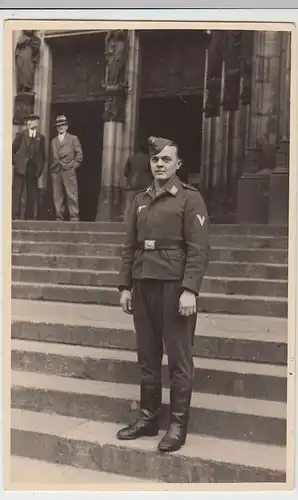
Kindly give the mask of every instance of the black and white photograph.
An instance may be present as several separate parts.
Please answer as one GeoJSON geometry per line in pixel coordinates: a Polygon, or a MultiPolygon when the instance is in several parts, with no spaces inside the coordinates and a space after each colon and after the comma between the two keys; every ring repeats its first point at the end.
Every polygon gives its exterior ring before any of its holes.
{"type": "Polygon", "coordinates": [[[210,483],[237,488],[247,484],[259,487],[289,489],[293,482],[294,339],[295,335],[296,261],[288,242],[295,243],[297,173],[292,142],[294,112],[293,39],[296,33],[290,24],[218,23],[185,23],[71,22],[26,20],[6,22],[6,77],[10,82],[6,105],[10,107],[5,163],[10,203],[5,217],[10,220],[9,278],[10,315],[9,322],[10,417],[9,484],[14,489],[89,489],[168,489],[172,483],[207,488],[210,483]]]}

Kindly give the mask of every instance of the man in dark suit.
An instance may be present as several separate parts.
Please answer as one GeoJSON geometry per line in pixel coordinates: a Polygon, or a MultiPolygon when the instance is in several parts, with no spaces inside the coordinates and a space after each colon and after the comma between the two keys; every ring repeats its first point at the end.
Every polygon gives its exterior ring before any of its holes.
{"type": "Polygon", "coordinates": [[[60,115],[56,119],[57,136],[52,140],[52,144],[51,153],[52,153],[51,168],[53,187],[53,196],[57,220],[64,220],[64,196],[63,187],[65,188],[70,220],[75,221],[79,221],[78,188],[76,171],[83,161],[83,154],[81,145],[77,136],[68,133],[68,124],[67,119],[64,115],[60,115]]]}
{"type": "Polygon", "coordinates": [[[125,203],[124,218],[127,223],[128,221],[133,201],[137,192],[149,186],[153,179],[150,167],[150,158],[146,147],[144,143],[140,141],[139,146],[135,153],[129,157],[125,165],[124,172],[124,176],[126,179],[126,192],[125,203]]]}
{"type": "Polygon", "coordinates": [[[12,219],[20,219],[22,193],[26,184],[27,197],[24,218],[28,220],[35,218],[35,207],[38,191],[38,186],[37,182],[44,169],[45,163],[45,137],[38,131],[39,119],[38,115],[29,115],[26,120],[26,129],[16,135],[12,145],[12,162],[14,167],[13,178],[12,201],[12,219]]]}

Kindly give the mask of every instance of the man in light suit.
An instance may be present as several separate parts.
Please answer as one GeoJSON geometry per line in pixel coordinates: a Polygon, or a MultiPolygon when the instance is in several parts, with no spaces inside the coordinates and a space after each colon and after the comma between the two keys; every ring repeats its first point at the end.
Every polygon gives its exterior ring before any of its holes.
{"type": "Polygon", "coordinates": [[[59,115],[56,119],[57,136],[52,140],[51,149],[52,156],[51,165],[51,169],[53,188],[53,196],[57,220],[64,220],[64,198],[63,187],[65,188],[68,208],[71,221],[79,221],[78,190],[76,171],[83,161],[83,154],[81,145],[77,136],[68,133],[68,123],[67,118],[63,115],[59,115]]]}
{"type": "Polygon", "coordinates": [[[38,131],[39,121],[39,117],[32,114],[26,118],[26,129],[16,135],[12,145],[12,162],[14,167],[13,176],[12,203],[12,219],[20,219],[22,193],[26,184],[27,197],[24,216],[25,220],[35,219],[35,208],[38,191],[38,179],[44,170],[45,162],[45,137],[38,131]]]}

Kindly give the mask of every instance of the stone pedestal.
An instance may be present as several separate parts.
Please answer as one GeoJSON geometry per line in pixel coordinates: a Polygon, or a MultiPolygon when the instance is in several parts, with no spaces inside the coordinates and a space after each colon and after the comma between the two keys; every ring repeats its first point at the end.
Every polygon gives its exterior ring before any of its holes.
{"type": "Polygon", "coordinates": [[[280,171],[276,170],[272,172],[270,176],[269,187],[269,224],[276,225],[288,225],[289,199],[289,174],[287,170],[280,171]]]}
{"type": "Polygon", "coordinates": [[[26,116],[30,115],[30,114],[34,113],[35,98],[35,94],[32,92],[21,92],[15,96],[14,101],[13,125],[24,125],[25,120],[26,116]]]}
{"type": "Polygon", "coordinates": [[[271,172],[269,187],[269,223],[275,225],[288,225],[289,197],[289,141],[281,141],[276,154],[276,169],[271,172]]]}
{"type": "Polygon", "coordinates": [[[246,174],[240,178],[238,182],[237,205],[237,224],[268,224],[268,203],[269,181],[269,171],[247,174],[246,174]]]}

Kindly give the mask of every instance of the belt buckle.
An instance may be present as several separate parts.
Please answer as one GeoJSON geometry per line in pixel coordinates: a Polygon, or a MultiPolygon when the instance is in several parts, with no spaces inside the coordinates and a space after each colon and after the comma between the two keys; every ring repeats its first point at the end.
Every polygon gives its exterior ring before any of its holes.
{"type": "Polygon", "coordinates": [[[155,242],[156,244],[155,240],[144,240],[144,249],[147,250],[155,250],[155,242]]]}

